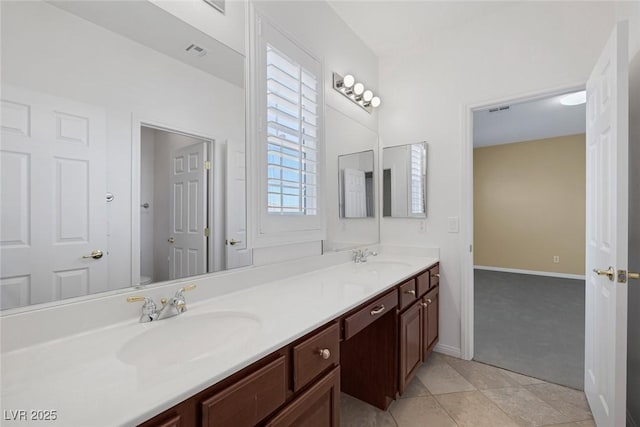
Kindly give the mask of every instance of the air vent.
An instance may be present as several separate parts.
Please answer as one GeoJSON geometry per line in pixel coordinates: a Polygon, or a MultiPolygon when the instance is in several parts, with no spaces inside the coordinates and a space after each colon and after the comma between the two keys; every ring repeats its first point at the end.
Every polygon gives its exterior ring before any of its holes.
{"type": "Polygon", "coordinates": [[[202,57],[206,55],[208,52],[206,49],[200,46],[195,44],[190,44],[185,50],[191,54],[198,57],[202,57]]]}
{"type": "Polygon", "coordinates": [[[491,113],[508,110],[510,109],[510,106],[500,106],[502,107],[498,107],[490,109],[489,110],[490,114],[491,113]]]}

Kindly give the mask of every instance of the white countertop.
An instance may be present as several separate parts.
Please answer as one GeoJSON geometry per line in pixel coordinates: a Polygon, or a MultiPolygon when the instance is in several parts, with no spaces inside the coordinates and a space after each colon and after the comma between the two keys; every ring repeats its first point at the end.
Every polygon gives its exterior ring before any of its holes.
{"type": "Polygon", "coordinates": [[[406,278],[436,263],[438,258],[404,256],[400,258],[379,256],[363,264],[345,263],[230,293],[190,304],[191,294],[186,294],[189,310],[180,316],[146,324],[139,323],[137,318],[108,327],[5,353],[1,356],[2,390],[2,425],[125,426],[139,424],[212,385],[399,283],[406,278]],[[218,313],[211,316],[239,313],[245,313],[253,326],[243,334],[217,336],[190,319],[207,313],[218,313]],[[139,335],[150,332],[160,337],[148,350],[148,358],[137,364],[123,362],[122,348],[139,335]],[[213,349],[202,355],[185,355],[183,338],[180,333],[183,325],[202,338],[197,347],[213,349]],[[57,421],[30,421],[30,410],[56,410],[57,421]],[[27,410],[27,421],[7,420],[18,410],[27,410]],[[396,260],[402,264],[389,263],[396,260]]]}

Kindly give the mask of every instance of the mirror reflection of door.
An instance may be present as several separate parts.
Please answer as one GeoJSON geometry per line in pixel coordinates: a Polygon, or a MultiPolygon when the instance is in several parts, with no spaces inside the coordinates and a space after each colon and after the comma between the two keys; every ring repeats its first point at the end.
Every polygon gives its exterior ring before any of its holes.
{"type": "Polygon", "coordinates": [[[141,284],[182,278],[207,273],[209,269],[209,203],[211,191],[209,185],[210,157],[214,142],[161,129],[143,127],[141,135],[141,214],[140,218],[141,242],[141,284]]]}

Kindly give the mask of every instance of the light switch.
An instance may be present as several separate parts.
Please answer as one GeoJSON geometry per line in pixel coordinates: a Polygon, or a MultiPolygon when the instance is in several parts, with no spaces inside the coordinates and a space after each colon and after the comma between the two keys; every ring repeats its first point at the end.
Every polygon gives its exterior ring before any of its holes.
{"type": "Polygon", "coordinates": [[[451,233],[458,233],[459,231],[459,219],[456,215],[455,217],[448,217],[448,232],[451,233]]]}

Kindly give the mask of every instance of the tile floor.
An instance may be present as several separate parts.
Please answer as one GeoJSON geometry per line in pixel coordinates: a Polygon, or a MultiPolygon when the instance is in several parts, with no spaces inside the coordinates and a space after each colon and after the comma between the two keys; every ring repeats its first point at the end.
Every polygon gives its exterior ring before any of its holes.
{"type": "Polygon", "coordinates": [[[422,366],[401,398],[393,402],[387,411],[382,411],[343,393],[341,400],[341,425],[345,427],[508,427],[514,426],[595,427],[585,396],[582,392],[521,375],[473,361],[465,361],[433,352],[426,364],[422,366]]]}

